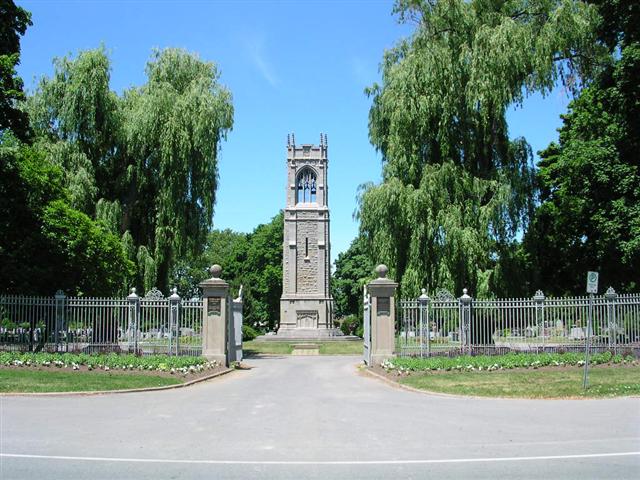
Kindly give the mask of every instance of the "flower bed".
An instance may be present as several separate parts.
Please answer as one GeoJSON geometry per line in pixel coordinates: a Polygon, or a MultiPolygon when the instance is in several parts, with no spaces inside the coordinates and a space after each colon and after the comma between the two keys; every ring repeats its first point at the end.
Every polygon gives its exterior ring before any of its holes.
{"type": "Polygon", "coordinates": [[[48,353],[0,352],[0,366],[15,367],[46,367],[76,370],[104,370],[137,371],[160,372],[185,375],[195,374],[221,367],[217,361],[208,361],[203,357],[177,356],[168,356],[162,355],[144,356],[109,354],[99,354],[95,355],[66,353],[60,354],[48,353]]]}
{"type": "MultiPolygon", "coordinates": [[[[399,375],[422,371],[489,371],[520,368],[531,368],[536,369],[542,367],[583,366],[586,358],[583,353],[549,353],[543,354],[509,353],[501,356],[460,356],[451,358],[445,357],[415,358],[396,358],[384,361],[380,366],[388,373],[395,373],[399,375]]],[[[592,354],[589,362],[594,365],[607,364],[637,364],[637,359],[631,355],[615,355],[610,352],[592,354]]]]}

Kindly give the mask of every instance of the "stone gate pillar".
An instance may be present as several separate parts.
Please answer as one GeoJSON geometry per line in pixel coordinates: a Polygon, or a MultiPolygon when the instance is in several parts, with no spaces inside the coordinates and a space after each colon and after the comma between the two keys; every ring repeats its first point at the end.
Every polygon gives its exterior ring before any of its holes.
{"type": "Polygon", "coordinates": [[[394,355],[395,345],[395,292],[398,285],[393,280],[386,278],[388,268],[384,265],[380,265],[375,269],[379,277],[367,285],[368,291],[371,297],[371,361],[373,365],[378,364],[394,355]]]}
{"type": "Polygon", "coordinates": [[[203,332],[202,355],[208,359],[217,361],[221,364],[225,365],[227,361],[226,349],[227,345],[227,323],[229,303],[228,299],[229,295],[229,285],[223,280],[220,277],[222,269],[219,265],[213,265],[210,269],[212,278],[205,280],[199,284],[203,291],[203,332]]]}

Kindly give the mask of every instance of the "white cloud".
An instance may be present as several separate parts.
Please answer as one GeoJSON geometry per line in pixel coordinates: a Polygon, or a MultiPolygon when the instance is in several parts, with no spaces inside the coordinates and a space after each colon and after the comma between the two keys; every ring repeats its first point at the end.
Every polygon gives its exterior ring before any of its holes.
{"type": "Polygon", "coordinates": [[[249,35],[244,38],[247,51],[250,59],[254,66],[266,81],[273,87],[277,87],[279,83],[278,77],[272,65],[269,60],[266,50],[265,41],[263,37],[249,35]]]}

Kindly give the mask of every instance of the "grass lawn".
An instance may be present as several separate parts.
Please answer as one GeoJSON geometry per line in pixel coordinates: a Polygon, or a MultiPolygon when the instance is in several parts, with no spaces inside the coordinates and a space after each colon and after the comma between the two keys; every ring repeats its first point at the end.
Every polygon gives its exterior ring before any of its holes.
{"type": "Polygon", "coordinates": [[[341,342],[339,341],[337,342],[326,342],[320,344],[320,354],[329,355],[363,355],[363,341],[345,341],[341,342]]]}
{"type": "Polygon", "coordinates": [[[429,391],[454,394],[497,397],[546,398],[577,397],[602,397],[626,395],[640,395],[640,366],[594,366],[590,371],[589,379],[590,387],[586,392],[582,389],[583,369],[578,367],[555,368],[532,370],[504,370],[489,372],[483,371],[461,372],[421,372],[398,378],[400,383],[429,391]]]}
{"type": "Polygon", "coordinates": [[[261,354],[275,354],[286,355],[291,354],[293,349],[292,345],[299,343],[311,343],[319,345],[319,353],[322,355],[361,355],[363,351],[362,341],[346,341],[324,342],[305,342],[301,341],[291,342],[269,341],[248,341],[243,343],[243,351],[246,356],[261,354]]]}
{"type": "Polygon", "coordinates": [[[9,392],[34,393],[39,392],[66,392],[101,391],[154,387],[173,385],[183,383],[179,378],[144,374],[114,373],[109,372],[47,371],[20,369],[0,369],[0,392],[4,393],[9,392]]]}

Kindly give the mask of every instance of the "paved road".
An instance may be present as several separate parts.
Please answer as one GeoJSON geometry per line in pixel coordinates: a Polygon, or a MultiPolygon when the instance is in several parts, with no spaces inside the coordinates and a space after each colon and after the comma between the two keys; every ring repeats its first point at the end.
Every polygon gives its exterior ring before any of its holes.
{"type": "Polygon", "coordinates": [[[0,478],[135,478],[139,479],[186,478],[376,479],[381,478],[577,478],[640,478],[640,454],[619,455],[640,450],[640,399],[545,401],[457,398],[433,396],[402,390],[357,373],[357,357],[275,357],[247,361],[254,369],[234,373],[188,388],[160,392],[94,396],[36,397],[0,397],[0,478]]]}

